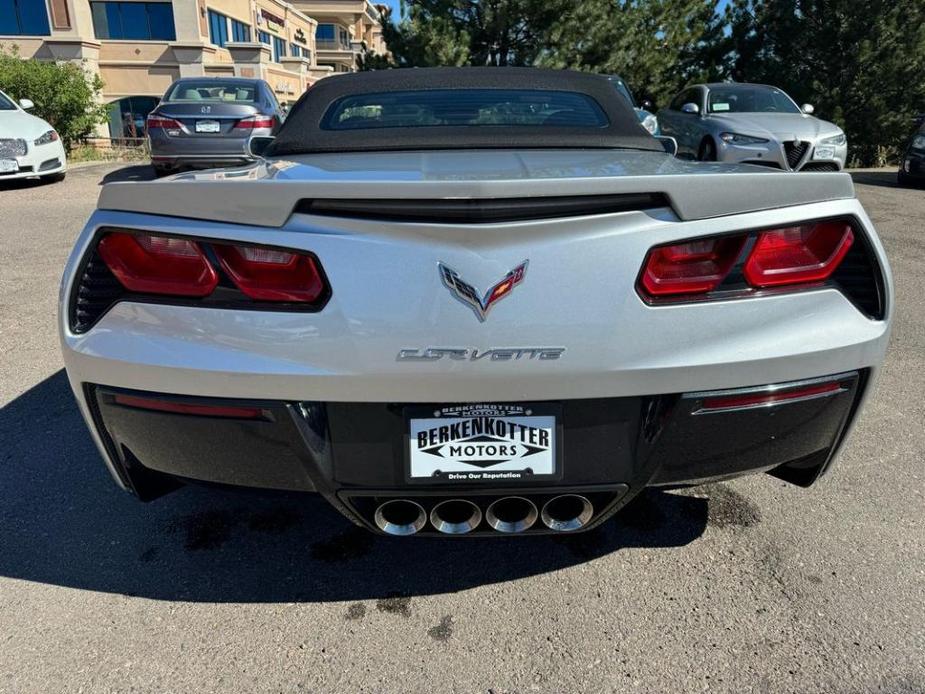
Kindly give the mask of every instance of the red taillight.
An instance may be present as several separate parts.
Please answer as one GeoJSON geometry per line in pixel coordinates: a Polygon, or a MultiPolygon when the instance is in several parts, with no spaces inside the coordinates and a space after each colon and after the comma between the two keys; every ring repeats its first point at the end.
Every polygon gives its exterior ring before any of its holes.
{"type": "Polygon", "coordinates": [[[256,115],[238,121],[235,126],[237,128],[251,129],[266,128],[274,128],[274,121],[272,117],[263,115],[256,115]]]}
{"type": "Polygon", "coordinates": [[[176,129],[181,129],[182,125],[177,120],[170,118],[154,115],[149,115],[146,121],[146,126],[148,129],[153,128],[176,129]]]}
{"type": "Polygon", "coordinates": [[[714,290],[726,276],[738,258],[745,241],[745,235],[707,239],[702,239],[653,248],[648,255],[641,280],[644,289],[653,296],[705,293],[714,290]]]}
{"type": "Polygon", "coordinates": [[[825,382],[781,390],[772,389],[755,392],[734,394],[705,398],[699,411],[703,412],[747,408],[833,395],[846,389],[840,381],[825,382]]]}
{"type": "Polygon", "coordinates": [[[744,232],[740,234],[690,240],[652,248],[647,255],[639,281],[639,290],[645,299],[666,301],[695,299],[721,288],[723,298],[748,295],[758,289],[811,284],[829,279],[849,251],[854,240],[852,225],[844,220],[830,220],[761,231],[744,232]],[[750,247],[737,272],[733,272],[747,242],[750,247]]]}
{"type": "Polygon", "coordinates": [[[98,254],[124,287],[133,292],[202,298],[210,295],[219,283],[222,269],[243,296],[234,297],[229,286],[223,291],[232,293],[222,297],[226,301],[245,301],[250,300],[312,304],[308,309],[318,309],[330,292],[320,265],[313,254],[259,246],[223,244],[141,233],[114,231],[103,236],[98,245],[98,254]]]}
{"type": "Polygon", "coordinates": [[[261,419],[265,417],[264,412],[261,408],[218,405],[210,405],[195,403],[177,402],[156,398],[119,394],[115,394],[114,399],[115,403],[127,407],[180,414],[228,418],[253,419],[261,419]]]}
{"type": "Polygon", "coordinates": [[[214,248],[225,271],[244,294],[253,299],[267,301],[315,303],[325,291],[325,285],[314,259],[308,255],[274,249],[250,246],[216,244],[214,248]]]}
{"type": "Polygon", "coordinates": [[[746,280],[755,287],[766,287],[826,280],[834,271],[852,245],[854,237],[850,225],[839,221],[828,221],[761,232],[743,270],[746,280]]]}
{"type": "Polygon", "coordinates": [[[194,297],[208,296],[218,284],[218,276],[198,245],[190,240],[150,235],[115,232],[106,235],[99,242],[98,250],[105,263],[126,289],[137,292],[194,297]]]}

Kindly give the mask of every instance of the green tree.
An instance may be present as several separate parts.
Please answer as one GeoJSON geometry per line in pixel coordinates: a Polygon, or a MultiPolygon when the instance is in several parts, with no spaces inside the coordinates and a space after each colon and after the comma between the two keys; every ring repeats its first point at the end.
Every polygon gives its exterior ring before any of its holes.
{"type": "Polygon", "coordinates": [[[90,134],[96,125],[107,122],[107,107],[99,101],[103,84],[99,76],[89,74],[80,66],[74,64],[21,59],[15,46],[8,50],[0,46],[0,89],[15,99],[28,98],[35,103],[34,114],[49,122],[58,132],[67,148],[90,134]]]}
{"type": "Polygon", "coordinates": [[[894,158],[911,130],[911,117],[925,109],[925,4],[920,0],[738,0],[727,10],[729,76],[736,80],[769,83],[784,89],[799,102],[813,103],[819,116],[837,122],[849,137],[849,158],[857,165],[880,165],[894,158]]]}
{"type": "Polygon", "coordinates": [[[397,66],[471,65],[531,65],[621,74],[638,94],[663,103],[690,79],[719,76],[725,68],[708,49],[718,45],[724,32],[716,10],[716,0],[403,0],[403,16],[399,22],[386,21],[383,33],[397,66]]]}

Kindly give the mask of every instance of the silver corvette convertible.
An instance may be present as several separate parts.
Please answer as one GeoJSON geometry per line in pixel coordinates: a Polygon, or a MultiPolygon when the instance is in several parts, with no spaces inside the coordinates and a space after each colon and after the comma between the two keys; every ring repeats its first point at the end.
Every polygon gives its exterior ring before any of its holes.
{"type": "Polygon", "coordinates": [[[492,68],[399,70],[326,78],[300,99],[275,140],[251,143],[265,158],[244,168],[184,174],[154,182],[107,184],[66,266],[60,297],[60,332],[68,375],[81,411],[117,484],[145,501],[194,481],[320,494],[352,521],[375,532],[396,535],[486,535],[577,532],[602,523],[648,486],[678,486],[760,472],[806,487],[830,469],[877,375],[888,342],[893,290],[884,250],[845,173],[800,177],[755,167],[688,163],[667,155],[604,77],[542,70],[492,68]]]}
{"type": "Polygon", "coordinates": [[[678,143],[678,153],[701,160],[756,164],[787,171],[838,171],[844,168],[847,155],[847,139],[844,132],[834,124],[812,116],[813,108],[808,103],[800,107],[782,90],[767,85],[731,83],[693,85],[678,94],[668,107],[657,113],[662,135],[675,137],[678,143]]]}

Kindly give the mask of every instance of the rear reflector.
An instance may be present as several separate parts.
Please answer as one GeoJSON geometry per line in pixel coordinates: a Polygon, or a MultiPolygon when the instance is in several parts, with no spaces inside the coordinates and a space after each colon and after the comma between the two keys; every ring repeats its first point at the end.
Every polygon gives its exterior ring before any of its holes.
{"type": "Polygon", "coordinates": [[[738,236],[701,239],[653,248],[648,254],[641,280],[643,287],[650,296],[659,296],[704,293],[714,290],[722,281],[735,263],[747,238],[743,235],[738,236]]]}
{"type": "Polygon", "coordinates": [[[274,128],[274,121],[272,117],[263,115],[258,115],[242,119],[237,122],[235,126],[237,128],[251,129],[266,128],[274,128]]]}
{"type": "Polygon", "coordinates": [[[315,303],[324,293],[325,285],[314,259],[307,255],[262,247],[214,244],[214,248],[224,270],[243,293],[252,299],[266,301],[315,303]]]}
{"type": "Polygon", "coordinates": [[[840,381],[823,382],[789,389],[777,390],[770,389],[754,392],[749,392],[705,398],[699,412],[742,409],[821,397],[835,394],[847,390],[840,381]]]}
{"type": "Polygon", "coordinates": [[[116,404],[133,408],[180,414],[226,418],[253,419],[262,419],[266,417],[262,408],[210,405],[176,402],[155,398],[120,394],[116,394],[113,399],[116,404]]]}
{"type": "Polygon", "coordinates": [[[218,276],[198,245],[190,240],[142,234],[116,232],[105,235],[99,242],[98,250],[103,260],[124,287],[130,291],[178,296],[201,297],[209,295],[218,284],[218,276]]]}
{"type": "Polygon", "coordinates": [[[852,245],[854,238],[850,224],[838,221],[823,222],[761,232],[744,268],[744,274],[747,281],[755,287],[764,287],[823,281],[832,274],[852,245]]]}

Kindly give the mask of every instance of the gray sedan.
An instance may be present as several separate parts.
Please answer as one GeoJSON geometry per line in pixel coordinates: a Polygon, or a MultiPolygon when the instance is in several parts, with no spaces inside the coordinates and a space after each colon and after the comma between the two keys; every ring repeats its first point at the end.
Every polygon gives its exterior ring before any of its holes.
{"type": "Polygon", "coordinates": [[[658,120],[662,134],[677,139],[679,156],[694,157],[702,161],[718,161],[756,164],[790,171],[837,171],[844,168],[847,156],[847,140],[844,132],[834,124],[812,116],[813,107],[807,103],[800,107],[784,92],[772,86],[740,83],[716,83],[691,86],[677,95],[668,107],[659,111],[658,120]]]}
{"type": "Polygon", "coordinates": [[[252,159],[248,149],[249,140],[255,136],[267,136],[275,134],[283,118],[280,107],[268,84],[262,80],[227,78],[188,78],[175,81],[167,91],[161,102],[147,117],[146,131],[151,151],[152,163],[159,174],[170,173],[182,167],[206,168],[225,165],[244,164],[252,159]]]}

